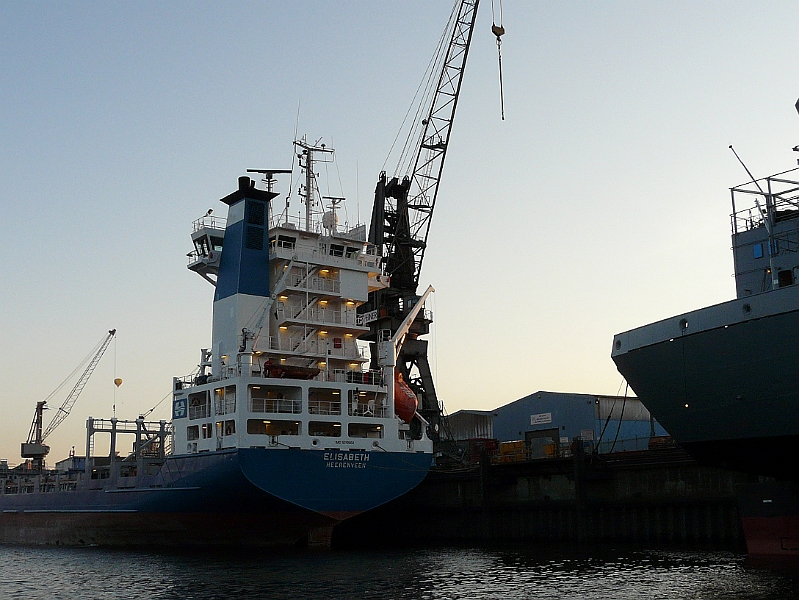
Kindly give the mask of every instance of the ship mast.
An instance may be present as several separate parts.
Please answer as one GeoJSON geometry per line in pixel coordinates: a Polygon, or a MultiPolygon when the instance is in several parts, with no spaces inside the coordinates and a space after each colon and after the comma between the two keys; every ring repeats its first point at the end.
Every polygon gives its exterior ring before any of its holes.
{"type": "Polygon", "coordinates": [[[304,190],[300,190],[300,195],[304,197],[306,206],[305,215],[305,231],[312,231],[312,212],[315,202],[316,175],[314,171],[314,166],[316,162],[331,162],[335,150],[326,148],[326,144],[310,144],[303,138],[294,142],[294,144],[303,150],[297,155],[300,162],[300,167],[305,170],[305,181],[304,190]],[[315,156],[316,153],[322,154],[321,159],[315,156]]]}

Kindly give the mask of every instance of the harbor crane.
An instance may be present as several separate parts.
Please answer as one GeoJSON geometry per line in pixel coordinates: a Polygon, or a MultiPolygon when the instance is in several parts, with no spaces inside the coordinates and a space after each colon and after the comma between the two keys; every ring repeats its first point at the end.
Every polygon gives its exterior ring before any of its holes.
{"type": "MultiPolygon", "coordinates": [[[[359,308],[364,324],[370,325],[370,333],[362,339],[370,341],[372,368],[376,368],[379,341],[394,334],[420,299],[417,290],[430,227],[471,41],[479,0],[462,0],[454,6],[448,27],[452,29],[447,43],[442,43],[432,64],[438,65],[437,82],[426,107],[421,105],[418,114],[425,116],[412,125],[405,146],[412,165],[406,175],[388,178],[385,171],[380,173],[375,192],[368,241],[378,249],[390,278],[390,287],[370,293],[368,302],[359,308]]],[[[428,423],[428,436],[435,441],[439,440],[442,408],[436,394],[428,356],[428,342],[418,337],[429,332],[432,316],[430,311],[417,311],[398,356],[396,367],[420,399],[419,413],[428,423]]],[[[431,71],[431,83],[437,72],[431,71]]]]}
{"type": "Polygon", "coordinates": [[[46,408],[47,400],[37,402],[36,408],[27,441],[21,444],[21,458],[32,459],[32,469],[41,470],[44,466],[44,460],[50,449],[43,441],[68,417],[74,405],[111,341],[115,337],[116,329],[111,329],[96,347],[86,368],[83,372],[47,427],[43,432],[43,412],[46,408]]]}

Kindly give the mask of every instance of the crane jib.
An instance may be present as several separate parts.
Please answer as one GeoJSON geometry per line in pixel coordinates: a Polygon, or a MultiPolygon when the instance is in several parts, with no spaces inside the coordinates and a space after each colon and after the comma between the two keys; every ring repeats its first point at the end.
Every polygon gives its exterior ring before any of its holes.
{"type": "MultiPolygon", "coordinates": [[[[376,345],[381,331],[388,329],[394,334],[418,299],[417,290],[430,227],[470,46],[479,0],[462,0],[454,6],[447,28],[449,43],[441,45],[431,64],[439,65],[436,84],[428,105],[415,114],[422,116],[411,127],[406,149],[415,148],[412,167],[402,181],[396,176],[387,181],[386,172],[381,172],[376,189],[368,240],[377,247],[390,278],[390,287],[370,293],[368,302],[358,310],[363,314],[374,311],[379,317],[370,323],[371,330],[367,338],[373,345],[373,362],[378,355],[376,345]],[[414,142],[410,142],[412,134],[421,131],[414,142]]],[[[404,345],[397,358],[397,367],[404,379],[421,399],[419,412],[429,424],[428,437],[438,440],[441,411],[435,391],[427,355],[427,342],[417,337],[428,333],[432,319],[428,311],[420,311],[410,326],[411,339],[404,345]]]]}
{"type": "Polygon", "coordinates": [[[67,397],[57,411],[54,417],[46,429],[42,432],[42,415],[47,401],[39,401],[37,405],[27,442],[22,445],[22,458],[31,458],[40,463],[49,450],[43,442],[67,417],[79,396],[116,333],[116,329],[111,329],[105,336],[92,356],[87,367],[83,372],[67,397]]]}

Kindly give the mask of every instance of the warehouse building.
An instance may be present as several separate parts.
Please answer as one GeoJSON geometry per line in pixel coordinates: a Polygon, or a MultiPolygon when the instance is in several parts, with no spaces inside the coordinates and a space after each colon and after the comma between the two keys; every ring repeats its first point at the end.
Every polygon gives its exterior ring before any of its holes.
{"type": "Polygon", "coordinates": [[[523,441],[527,453],[533,457],[564,453],[576,438],[580,439],[587,450],[603,453],[647,449],[652,437],[668,436],[667,432],[656,422],[638,398],[539,391],[491,411],[464,410],[453,413],[449,418],[450,430],[457,441],[478,438],[495,438],[501,442],[523,441]]]}

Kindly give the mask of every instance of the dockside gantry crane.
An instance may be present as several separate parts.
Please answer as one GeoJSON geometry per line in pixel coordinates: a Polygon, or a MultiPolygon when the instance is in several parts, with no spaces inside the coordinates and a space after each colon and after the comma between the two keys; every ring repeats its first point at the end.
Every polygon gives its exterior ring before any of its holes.
{"type": "Polygon", "coordinates": [[[58,410],[46,429],[43,430],[43,412],[46,407],[47,400],[37,402],[36,408],[27,441],[21,444],[21,458],[32,459],[32,469],[41,470],[44,466],[44,460],[50,449],[43,441],[66,419],[79,396],[116,333],[115,329],[109,331],[106,335],[90,354],[91,358],[88,365],[75,384],[73,388],[58,410]]]}
{"type": "MultiPolygon", "coordinates": [[[[369,233],[369,242],[377,247],[390,277],[390,287],[370,293],[369,301],[358,310],[372,330],[363,339],[370,341],[373,368],[377,368],[377,344],[388,330],[392,336],[419,299],[417,289],[434,209],[472,36],[479,0],[461,0],[453,9],[449,42],[438,47],[444,58],[436,64],[441,64],[437,83],[426,111],[421,111],[421,134],[414,140],[413,169],[401,179],[397,175],[388,180],[385,171],[381,172],[376,188],[369,233]]],[[[436,394],[428,356],[428,342],[417,337],[429,333],[432,316],[429,311],[419,311],[397,359],[397,368],[421,401],[418,412],[429,423],[428,436],[437,441],[440,435],[442,409],[436,394]]]]}

